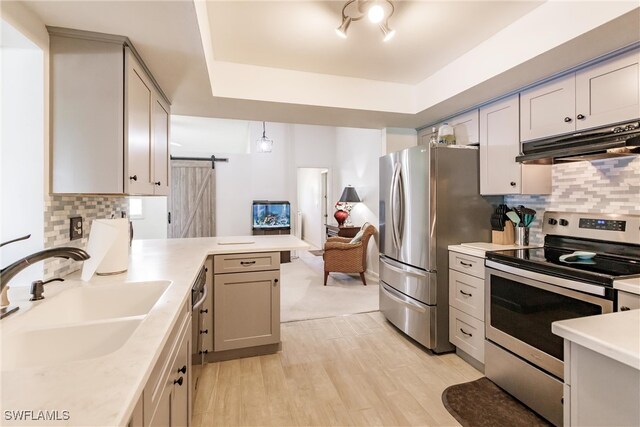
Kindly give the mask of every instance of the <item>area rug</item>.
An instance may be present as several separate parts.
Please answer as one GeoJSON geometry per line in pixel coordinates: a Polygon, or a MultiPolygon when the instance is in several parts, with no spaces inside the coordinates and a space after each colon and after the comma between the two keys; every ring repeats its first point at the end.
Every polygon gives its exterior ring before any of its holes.
{"type": "Polygon", "coordinates": [[[487,378],[483,377],[474,381],[451,386],[444,390],[442,397],[443,404],[452,416],[464,427],[493,427],[498,426],[521,427],[547,427],[552,425],[504,391],[487,378]]]}
{"type": "Polygon", "coordinates": [[[350,275],[338,273],[331,273],[326,286],[323,285],[323,274],[324,266],[322,258],[310,254],[306,251],[299,251],[299,258],[294,259],[289,263],[281,263],[281,321],[285,322],[314,319],[375,311],[379,310],[378,281],[374,276],[367,276],[367,286],[363,286],[358,275],[350,275]]]}
{"type": "Polygon", "coordinates": [[[322,256],[324,254],[324,250],[309,250],[308,252],[313,255],[316,256],[322,256]]]}

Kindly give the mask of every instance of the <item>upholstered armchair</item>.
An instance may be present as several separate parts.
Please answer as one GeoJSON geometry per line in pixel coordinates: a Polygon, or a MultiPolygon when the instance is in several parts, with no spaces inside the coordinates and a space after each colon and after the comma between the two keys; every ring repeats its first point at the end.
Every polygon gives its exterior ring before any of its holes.
{"type": "Polygon", "coordinates": [[[366,260],[368,243],[371,236],[377,231],[373,225],[366,223],[354,238],[330,237],[325,244],[323,257],[324,261],[324,284],[326,287],[328,277],[330,272],[353,273],[359,273],[362,282],[366,287],[366,282],[364,274],[367,268],[366,260]]]}

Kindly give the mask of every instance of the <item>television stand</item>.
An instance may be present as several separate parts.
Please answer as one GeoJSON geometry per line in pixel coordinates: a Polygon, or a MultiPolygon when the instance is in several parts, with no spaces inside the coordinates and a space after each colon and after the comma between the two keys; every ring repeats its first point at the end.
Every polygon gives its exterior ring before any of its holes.
{"type": "MultiPolygon", "coordinates": [[[[291,234],[291,230],[290,226],[285,228],[253,228],[252,233],[254,235],[287,235],[291,234]]],[[[287,263],[291,262],[291,251],[281,251],[280,262],[283,263],[287,263]]]]}

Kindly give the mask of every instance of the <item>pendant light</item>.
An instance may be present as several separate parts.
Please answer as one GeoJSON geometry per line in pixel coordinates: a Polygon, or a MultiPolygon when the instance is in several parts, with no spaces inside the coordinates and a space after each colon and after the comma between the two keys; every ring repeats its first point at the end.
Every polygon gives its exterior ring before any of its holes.
{"type": "Polygon", "coordinates": [[[261,137],[256,140],[256,153],[271,153],[273,146],[273,140],[266,136],[266,130],[265,123],[263,120],[263,133],[261,137]]]}

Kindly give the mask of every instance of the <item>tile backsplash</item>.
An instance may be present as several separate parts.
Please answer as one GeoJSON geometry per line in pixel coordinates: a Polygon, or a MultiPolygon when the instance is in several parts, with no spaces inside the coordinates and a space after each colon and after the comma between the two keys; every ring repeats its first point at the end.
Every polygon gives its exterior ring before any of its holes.
{"type": "MultiPolygon", "coordinates": [[[[113,214],[120,218],[120,213],[127,210],[127,199],[122,196],[67,195],[48,195],[45,200],[44,222],[45,228],[44,236],[45,240],[44,247],[49,248],[62,245],[86,248],[92,220],[102,218],[110,218],[113,214]],[[71,241],[69,233],[70,223],[70,217],[81,216],[83,220],[84,231],[82,239],[71,241]]],[[[55,277],[61,277],[80,269],[82,264],[80,262],[64,259],[54,258],[46,261],[44,267],[44,278],[49,279],[55,277]]]]}
{"type": "Polygon", "coordinates": [[[543,244],[542,223],[543,212],[547,210],[600,213],[616,213],[640,215],[640,157],[623,157],[625,158],[606,159],[590,162],[576,162],[556,164],[552,168],[552,194],[528,196],[523,195],[505,196],[505,202],[509,207],[523,205],[537,210],[536,221],[531,225],[530,244],[543,244]]]}

